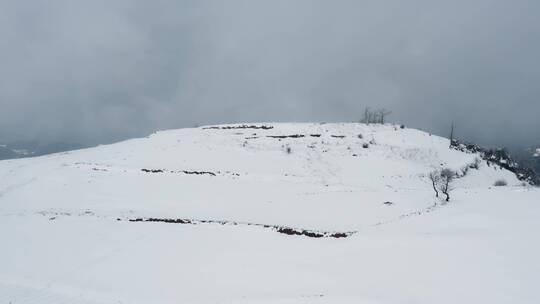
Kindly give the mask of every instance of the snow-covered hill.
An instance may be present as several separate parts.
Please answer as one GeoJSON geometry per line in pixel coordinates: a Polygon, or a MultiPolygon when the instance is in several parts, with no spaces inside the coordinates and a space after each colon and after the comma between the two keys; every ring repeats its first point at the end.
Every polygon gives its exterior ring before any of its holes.
{"type": "Polygon", "coordinates": [[[7,250],[0,251],[0,303],[382,303],[536,303],[540,300],[534,287],[540,264],[536,261],[540,248],[535,242],[540,226],[539,190],[521,184],[512,173],[484,162],[456,180],[450,204],[436,198],[426,174],[435,169],[450,168],[459,172],[473,164],[478,156],[449,149],[449,140],[420,131],[391,125],[350,124],[257,124],[216,126],[158,132],[147,138],[135,139],[111,145],[35,158],[0,161],[0,239],[7,250]],[[509,182],[507,187],[492,187],[500,178],[509,182]]]}

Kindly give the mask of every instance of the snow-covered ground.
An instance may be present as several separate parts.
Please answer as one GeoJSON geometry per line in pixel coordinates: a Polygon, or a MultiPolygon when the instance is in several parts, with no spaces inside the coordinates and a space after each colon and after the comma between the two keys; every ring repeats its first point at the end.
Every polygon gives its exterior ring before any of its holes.
{"type": "Polygon", "coordinates": [[[0,303],[511,303],[540,303],[536,285],[540,271],[538,235],[540,224],[540,190],[522,185],[510,172],[483,163],[456,181],[450,204],[436,199],[426,176],[433,169],[447,167],[458,170],[474,162],[476,155],[449,149],[449,140],[416,130],[390,125],[350,124],[248,124],[257,128],[243,128],[238,125],[206,127],[158,132],[147,138],[135,139],[111,145],[29,159],[0,161],[0,238],[3,248],[0,252],[0,303]],[[290,227],[298,230],[353,233],[348,238],[316,238],[278,233],[275,227],[290,227]],[[196,224],[173,224],[161,222],[134,222],[130,219],[188,219],[196,224]],[[508,181],[507,187],[492,187],[499,178],[508,181]]]}

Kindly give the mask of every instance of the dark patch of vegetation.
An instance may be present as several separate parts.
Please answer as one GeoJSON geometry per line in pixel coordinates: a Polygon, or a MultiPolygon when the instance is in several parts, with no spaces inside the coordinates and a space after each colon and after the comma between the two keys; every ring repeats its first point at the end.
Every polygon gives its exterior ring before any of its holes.
{"type": "Polygon", "coordinates": [[[304,236],[312,238],[345,238],[349,236],[349,234],[340,232],[336,233],[328,233],[311,231],[305,230],[295,229],[287,227],[275,227],[275,230],[279,233],[290,235],[300,236],[304,236]]]}
{"type": "Polygon", "coordinates": [[[336,138],[344,138],[347,136],[341,135],[331,135],[331,137],[336,138]]]}
{"type": "Polygon", "coordinates": [[[272,126],[263,125],[259,126],[255,125],[241,125],[237,126],[218,126],[206,127],[202,129],[219,129],[223,130],[238,129],[260,129],[267,130],[275,128],[272,126]]]}
{"type": "Polygon", "coordinates": [[[540,178],[534,170],[521,166],[517,161],[513,160],[506,149],[486,149],[474,144],[468,143],[462,143],[456,139],[451,139],[451,143],[450,148],[467,153],[478,153],[483,160],[487,161],[488,166],[491,165],[495,165],[513,172],[519,180],[526,182],[531,185],[540,186],[540,178]]]}
{"type": "Polygon", "coordinates": [[[141,169],[142,172],[149,173],[181,173],[191,175],[205,175],[216,176],[216,173],[208,171],[189,171],[185,170],[175,171],[169,171],[161,169],[141,169]]]}
{"type": "Polygon", "coordinates": [[[149,173],[164,173],[164,170],[160,169],[141,169],[142,172],[149,173]]]}
{"type": "Polygon", "coordinates": [[[266,137],[273,138],[281,139],[290,138],[301,138],[305,137],[305,135],[299,134],[295,134],[291,135],[270,135],[266,137]]]}
{"type": "Polygon", "coordinates": [[[192,221],[188,219],[177,219],[157,218],[148,218],[144,219],[142,218],[136,218],[134,219],[129,219],[130,222],[162,222],[166,223],[185,224],[194,224],[193,221],[192,221]]]}
{"type": "MultiPolygon", "coordinates": [[[[229,221],[209,220],[180,219],[170,218],[134,218],[132,219],[128,219],[129,222],[158,222],[176,224],[187,224],[191,225],[204,224],[235,225],[257,226],[268,229],[271,229],[279,233],[294,236],[304,236],[312,238],[345,238],[350,236],[356,232],[328,232],[308,230],[296,228],[282,226],[251,223],[242,223],[229,221]]],[[[121,219],[117,217],[117,221],[121,221],[121,219]]]]}
{"type": "Polygon", "coordinates": [[[179,171],[179,172],[190,175],[205,175],[216,176],[216,174],[212,172],[206,171],[188,171],[182,170],[184,171],[179,171]]]}
{"type": "Polygon", "coordinates": [[[322,135],[320,134],[310,134],[311,137],[319,137],[322,135]]]}
{"type": "Polygon", "coordinates": [[[506,180],[502,179],[495,181],[494,186],[499,187],[503,186],[507,186],[507,184],[508,184],[506,180]]]}

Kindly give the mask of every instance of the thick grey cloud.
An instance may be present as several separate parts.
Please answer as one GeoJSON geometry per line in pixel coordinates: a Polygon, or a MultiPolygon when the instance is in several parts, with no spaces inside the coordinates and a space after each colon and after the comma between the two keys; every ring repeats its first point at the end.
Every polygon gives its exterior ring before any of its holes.
{"type": "Polygon", "coordinates": [[[31,139],[76,141],[86,143],[106,142],[122,138],[144,135],[154,130],[212,123],[254,121],[357,121],[364,106],[383,107],[393,110],[393,120],[445,135],[452,119],[456,121],[460,136],[486,144],[520,144],[540,142],[540,100],[540,2],[535,0],[417,1],[387,0],[297,1],[283,0],[261,1],[250,0],[206,1],[90,1],[52,0],[16,1],[0,0],[0,140],[31,139]]]}

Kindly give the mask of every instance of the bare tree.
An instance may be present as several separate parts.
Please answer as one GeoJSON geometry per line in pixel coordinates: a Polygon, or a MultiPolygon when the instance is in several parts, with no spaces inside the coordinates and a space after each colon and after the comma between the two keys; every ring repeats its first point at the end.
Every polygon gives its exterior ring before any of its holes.
{"type": "Polygon", "coordinates": [[[371,123],[380,124],[384,124],[385,122],[385,118],[392,113],[392,112],[384,108],[376,110],[371,110],[371,108],[367,106],[364,110],[364,114],[362,119],[361,120],[362,123],[370,124],[371,123]]]}
{"type": "Polygon", "coordinates": [[[392,112],[384,108],[382,108],[377,111],[378,120],[380,124],[384,124],[385,122],[385,117],[391,114],[392,112]]]}
{"type": "Polygon", "coordinates": [[[446,196],[446,199],[447,203],[450,199],[450,197],[449,193],[453,190],[452,183],[454,180],[456,176],[456,172],[450,169],[446,168],[442,169],[439,175],[440,176],[440,180],[438,189],[446,196]]]}
{"type": "Polygon", "coordinates": [[[454,142],[454,123],[453,120],[451,125],[450,140],[450,149],[453,146],[454,142]]]}
{"type": "Polygon", "coordinates": [[[441,176],[439,170],[434,170],[429,173],[429,176],[428,176],[432,184],[432,186],[437,198],[439,197],[439,193],[438,188],[441,180],[441,176]]]}
{"type": "Polygon", "coordinates": [[[371,111],[369,107],[366,107],[364,110],[364,116],[361,121],[363,123],[369,124],[370,122],[371,111]]]}

